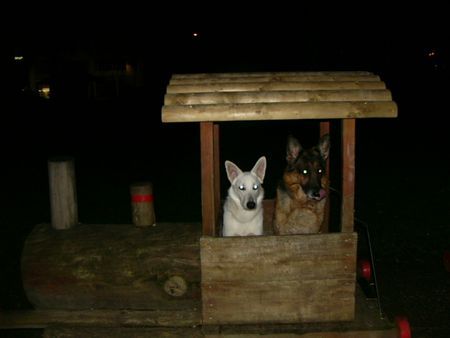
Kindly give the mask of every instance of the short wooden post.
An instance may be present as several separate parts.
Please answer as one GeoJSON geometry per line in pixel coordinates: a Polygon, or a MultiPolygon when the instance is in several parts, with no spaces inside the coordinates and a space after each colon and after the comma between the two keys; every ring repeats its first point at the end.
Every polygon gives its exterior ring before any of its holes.
{"type": "Polygon", "coordinates": [[[77,224],[78,222],[78,212],[76,188],[74,162],[73,158],[62,157],[64,158],[52,158],[48,160],[49,188],[50,195],[51,221],[52,227],[59,230],[68,229],[77,224]]]}
{"type": "Polygon", "coordinates": [[[153,187],[152,183],[148,182],[138,182],[131,185],[130,186],[131,201],[132,215],[132,220],[134,225],[139,226],[148,226],[156,224],[155,219],[154,207],[153,200],[154,200],[153,193],[153,187]]]}

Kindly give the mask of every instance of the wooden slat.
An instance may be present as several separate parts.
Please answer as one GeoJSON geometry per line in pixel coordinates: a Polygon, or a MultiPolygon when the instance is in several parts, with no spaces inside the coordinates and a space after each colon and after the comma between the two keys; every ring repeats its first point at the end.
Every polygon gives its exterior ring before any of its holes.
{"type": "Polygon", "coordinates": [[[97,338],[133,338],[152,337],[175,338],[204,338],[204,334],[202,332],[200,327],[188,327],[178,328],[166,327],[140,328],[118,327],[105,328],[83,327],[66,327],[50,327],[45,330],[42,338],[78,338],[82,337],[97,338]]]}
{"type": "Polygon", "coordinates": [[[172,78],[169,84],[171,85],[184,84],[195,84],[218,83],[229,83],[262,82],[273,82],[310,81],[380,81],[380,77],[376,75],[327,75],[305,74],[299,74],[295,75],[291,75],[285,76],[281,75],[273,76],[261,76],[263,75],[249,77],[247,76],[210,77],[200,78],[172,78]]]}
{"type": "Polygon", "coordinates": [[[349,90],[370,89],[386,89],[384,82],[378,81],[362,81],[358,82],[352,81],[306,81],[302,82],[273,82],[229,83],[214,83],[190,85],[169,85],[167,88],[167,93],[190,93],[213,92],[228,92],[251,91],[272,91],[295,90],[334,90],[345,89],[349,90]]]}
{"type": "Polygon", "coordinates": [[[356,246],[355,241],[356,235],[350,234],[331,233],[322,235],[308,236],[300,235],[280,236],[221,238],[201,237],[201,256],[202,270],[206,268],[207,272],[202,274],[203,283],[218,281],[237,281],[241,280],[250,281],[273,280],[279,281],[296,280],[300,274],[303,280],[311,280],[333,278],[353,279],[355,270],[355,261],[354,250],[356,246]],[[279,249],[274,252],[274,247],[279,249]]]}
{"type": "MultiPolygon", "coordinates": [[[[394,328],[395,329],[379,330],[375,330],[345,331],[323,332],[316,332],[300,334],[298,333],[271,333],[269,337],[278,338],[398,338],[398,331],[394,328]]],[[[261,338],[261,334],[225,334],[221,333],[219,334],[211,334],[205,335],[205,338],[261,338]]]]}
{"type": "Polygon", "coordinates": [[[230,324],[263,323],[273,322],[278,323],[287,323],[333,321],[345,321],[354,319],[354,292],[355,286],[353,282],[334,279],[327,280],[271,282],[269,281],[250,283],[243,281],[233,284],[217,283],[213,286],[206,285],[203,289],[203,324],[230,324]]]}
{"type": "Polygon", "coordinates": [[[375,90],[320,90],[298,91],[281,91],[259,92],[231,92],[213,93],[165,94],[165,105],[185,105],[208,104],[228,104],[243,103],[298,102],[347,101],[389,101],[392,99],[391,92],[386,89],[379,89],[375,90]]]}
{"type": "Polygon", "coordinates": [[[8,329],[43,328],[53,325],[82,326],[87,327],[91,326],[96,327],[115,327],[119,326],[134,327],[165,326],[178,327],[194,326],[201,324],[201,318],[200,309],[191,309],[182,311],[170,310],[157,310],[151,311],[141,310],[137,311],[129,310],[96,310],[88,309],[67,311],[63,310],[38,310],[8,311],[0,313],[0,329],[8,329]]]}
{"type": "Polygon", "coordinates": [[[331,234],[279,236],[234,237],[220,238],[202,237],[200,241],[201,250],[203,321],[208,324],[253,323],[275,322],[280,323],[351,320],[354,315],[356,255],[356,245],[357,237],[355,233],[335,233],[331,234]]]}
{"type": "Polygon", "coordinates": [[[231,104],[180,106],[163,106],[162,117],[163,122],[191,122],[216,121],[269,120],[304,119],[330,119],[396,117],[397,115],[397,105],[393,102],[382,102],[377,101],[373,102],[312,102],[290,103],[270,103],[248,104],[231,104]]]}
{"type": "Polygon", "coordinates": [[[302,72],[251,72],[231,73],[206,73],[184,74],[173,74],[172,79],[195,78],[199,79],[203,78],[241,77],[275,76],[294,76],[305,75],[326,76],[353,75],[357,76],[364,75],[373,75],[373,73],[366,71],[306,71],[302,72]]]}

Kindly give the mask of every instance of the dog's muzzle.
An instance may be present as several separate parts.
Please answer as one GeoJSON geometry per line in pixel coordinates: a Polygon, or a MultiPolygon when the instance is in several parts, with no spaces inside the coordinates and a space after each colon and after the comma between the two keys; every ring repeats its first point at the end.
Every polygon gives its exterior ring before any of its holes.
{"type": "Polygon", "coordinates": [[[256,203],[253,201],[248,201],[246,205],[247,209],[251,210],[256,208],[256,203]]]}
{"type": "Polygon", "coordinates": [[[314,191],[309,197],[312,199],[319,201],[326,197],[326,191],[325,189],[321,189],[318,191],[314,191]]]}

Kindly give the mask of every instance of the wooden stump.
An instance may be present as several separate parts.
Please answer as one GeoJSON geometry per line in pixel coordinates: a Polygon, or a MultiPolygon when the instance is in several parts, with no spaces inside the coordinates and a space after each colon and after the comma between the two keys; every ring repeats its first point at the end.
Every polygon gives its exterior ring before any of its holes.
{"type": "Polygon", "coordinates": [[[140,183],[135,183],[130,186],[132,217],[133,224],[137,226],[146,226],[155,225],[155,217],[153,199],[153,188],[152,183],[148,182],[138,182],[140,183]]]}
{"type": "Polygon", "coordinates": [[[68,229],[77,224],[78,222],[78,210],[75,177],[74,160],[71,158],[54,158],[48,160],[49,187],[50,195],[51,217],[51,223],[54,229],[68,229]]]}

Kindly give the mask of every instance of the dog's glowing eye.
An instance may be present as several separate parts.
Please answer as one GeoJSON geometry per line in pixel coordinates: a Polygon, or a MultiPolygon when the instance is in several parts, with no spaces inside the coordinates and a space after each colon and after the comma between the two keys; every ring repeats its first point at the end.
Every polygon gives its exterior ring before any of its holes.
{"type": "Polygon", "coordinates": [[[253,190],[256,190],[260,187],[256,184],[253,185],[253,190]]]}
{"type": "Polygon", "coordinates": [[[239,188],[241,190],[245,190],[245,186],[244,185],[240,185],[239,188]]]}
{"type": "Polygon", "coordinates": [[[321,174],[322,174],[322,169],[318,169],[318,173],[321,174]]]}
{"type": "Polygon", "coordinates": [[[302,170],[302,174],[305,175],[309,174],[308,173],[308,171],[309,170],[306,169],[302,170]]]}

